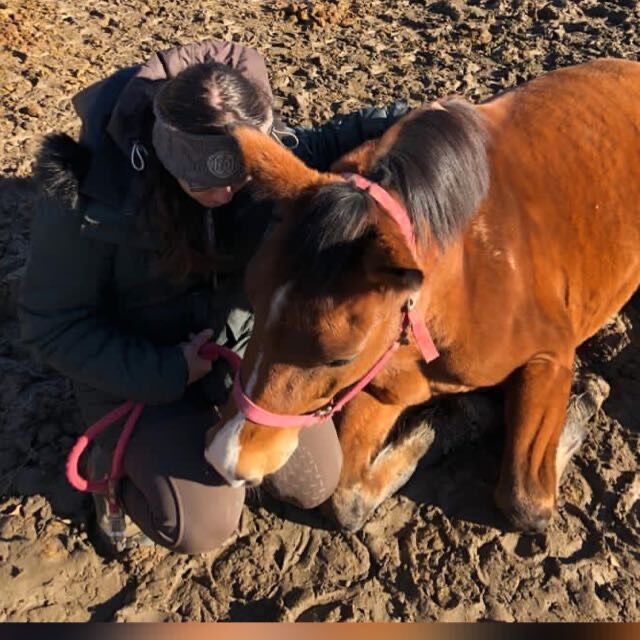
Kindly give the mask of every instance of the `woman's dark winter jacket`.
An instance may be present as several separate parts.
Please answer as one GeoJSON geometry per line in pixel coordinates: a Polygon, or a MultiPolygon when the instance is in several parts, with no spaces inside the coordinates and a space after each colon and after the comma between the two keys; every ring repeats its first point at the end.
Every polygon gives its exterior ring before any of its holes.
{"type": "MultiPolygon", "coordinates": [[[[183,395],[187,382],[187,366],[179,344],[190,334],[212,326],[215,340],[242,353],[252,327],[252,316],[242,290],[243,270],[222,276],[193,275],[175,285],[155,268],[156,247],[152,234],[143,234],[139,220],[144,172],[134,170],[130,159],[136,145],[148,141],[153,94],[161,82],[192,63],[213,59],[234,66],[270,94],[265,63],[256,51],[229,43],[209,42],[158,53],[146,64],[126,69],[80,93],[73,101],[83,123],[79,143],[61,134],[46,139],[35,169],[42,190],[32,225],[31,252],[22,286],[19,307],[23,338],[46,362],[75,381],[77,387],[115,401],[128,398],[156,404],[172,402],[183,395]]],[[[311,166],[321,170],[366,139],[378,136],[407,109],[400,103],[388,109],[365,109],[314,129],[292,128],[298,143],[292,151],[311,166]]],[[[256,247],[271,216],[271,203],[255,203],[245,188],[226,206],[203,213],[203,226],[212,225],[217,249],[231,254],[256,247]]],[[[223,402],[229,380],[226,369],[221,363],[201,383],[213,403],[223,402]]]]}

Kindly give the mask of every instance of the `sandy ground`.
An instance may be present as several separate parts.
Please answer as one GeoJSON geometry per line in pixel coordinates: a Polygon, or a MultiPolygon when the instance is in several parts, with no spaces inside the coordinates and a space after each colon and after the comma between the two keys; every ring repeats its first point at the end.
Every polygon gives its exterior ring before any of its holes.
{"type": "MultiPolygon", "coordinates": [[[[161,48],[211,37],[231,39],[261,49],[268,59],[273,85],[285,116],[309,124],[358,107],[402,98],[414,105],[455,91],[477,101],[554,68],[606,55],[637,59],[640,43],[637,0],[564,2],[498,1],[336,0],[316,3],[254,0],[136,1],[0,0],[0,74],[1,78],[0,161],[0,621],[404,620],[473,621],[640,620],[640,417],[640,302],[636,298],[582,354],[583,369],[601,376],[612,387],[608,400],[589,422],[586,442],[564,477],[558,514],[545,535],[521,535],[510,530],[491,504],[499,457],[500,431],[478,439],[463,435],[440,464],[423,465],[399,495],[386,501],[359,534],[337,532],[323,516],[255,497],[245,509],[238,534],[222,551],[195,557],[179,556],[157,548],[135,550],[114,559],[101,551],[93,533],[91,501],[64,484],[63,460],[81,427],[67,382],[43,365],[31,360],[18,338],[14,299],[28,247],[28,222],[33,201],[30,167],[40,136],[54,129],[77,133],[77,123],[68,98],[80,88],[161,48]]],[[[470,417],[468,434],[478,435],[470,417]]]]}

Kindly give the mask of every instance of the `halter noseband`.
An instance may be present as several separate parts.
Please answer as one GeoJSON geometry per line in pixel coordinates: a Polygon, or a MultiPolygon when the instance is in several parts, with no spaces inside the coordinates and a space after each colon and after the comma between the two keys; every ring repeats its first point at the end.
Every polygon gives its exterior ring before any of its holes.
{"type": "MultiPolygon", "coordinates": [[[[240,377],[240,362],[234,363],[235,373],[232,395],[238,410],[247,418],[258,425],[281,428],[311,426],[328,419],[338,412],[374,378],[384,367],[401,345],[408,344],[410,330],[427,364],[437,358],[439,354],[423,321],[415,309],[414,299],[409,298],[403,306],[401,322],[399,334],[395,341],[374,364],[366,374],[339,397],[334,399],[328,404],[312,413],[299,415],[276,414],[257,406],[246,394],[242,388],[240,377]]],[[[359,188],[366,191],[398,225],[413,256],[417,259],[416,243],[412,225],[405,208],[398,203],[392,196],[379,185],[357,174],[342,174],[346,179],[352,182],[359,188]]]]}

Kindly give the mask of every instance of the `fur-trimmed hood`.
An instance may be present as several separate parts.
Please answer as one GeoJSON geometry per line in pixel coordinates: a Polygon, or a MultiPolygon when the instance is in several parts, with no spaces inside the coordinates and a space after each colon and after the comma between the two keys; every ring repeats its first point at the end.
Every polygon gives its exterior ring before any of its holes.
{"type": "Polygon", "coordinates": [[[153,123],[152,106],[153,98],[163,81],[176,76],[182,70],[194,64],[209,61],[215,61],[235,68],[248,78],[273,101],[264,58],[255,50],[232,43],[211,40],[177,47],[154,54],[146,63],[125,68],[79,92],[71,100],[82,122],[79,143],[63,133],[49,134],[43,141],[35,162],[34,175],[43,193],[63,199],[68,206],[75,206],[80,194],[117,210],[121,208],[129,193],[132,181],[138,173],[132,166],[131,153],[136,143],[148,144],[153,123]]]}
{"type": "Polygon", "coordinates": [[[80,144],[64,133],[54,133],[46,136],[41,145],[36,157],[33,170],[33,176],[41,192],[46,196],[59,199],[67,206],[75,208],[77,204],[80,186],[89,165],[90,152],[87,148],[80,144]]]}

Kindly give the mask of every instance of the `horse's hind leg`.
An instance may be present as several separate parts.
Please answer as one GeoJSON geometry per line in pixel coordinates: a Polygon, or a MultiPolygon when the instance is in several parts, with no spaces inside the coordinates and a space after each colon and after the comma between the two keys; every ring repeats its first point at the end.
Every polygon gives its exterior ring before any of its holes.
{"type": "Polygon", "coordinates": [[[548,358],[539,358],[531,361],[512,375],[506,390],[505,400],[506,424],[505,446],[499,479],[495,494],[498,505],[515,526],[524,530],[541,530],[546,527],[555,509],[557,490],[557,459],[558,445],[564,425],[572,380],[571,366],[548,358]]]}
{"type": "Polygon", "coordinates": [[[556,460],[556,482],[558,490],[564,472],[573,455],[578,451],[586,436],[587,430],[587,424],[600,408],[609,395],[610,388],[606,381],[598,376],[590,374],[580,378],[569,402],[566,420],[557,449],[556,460]]]}

